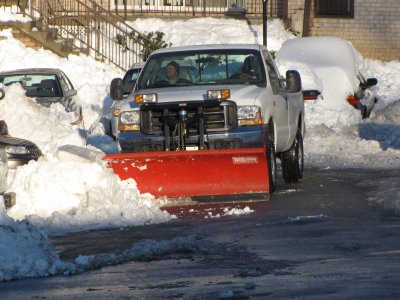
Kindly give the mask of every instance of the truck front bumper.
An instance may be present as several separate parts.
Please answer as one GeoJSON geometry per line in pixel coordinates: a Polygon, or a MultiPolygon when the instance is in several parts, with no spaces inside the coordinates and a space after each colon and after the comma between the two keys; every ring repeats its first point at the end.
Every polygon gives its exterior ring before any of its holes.
{"type": "MultiPolygon", "coordinates": [[[[264,147],[267,128],[265,124],[261,126],[239,126],[227,132],[211,132],[204,135],[206,149],[220,149],[243,148],[255,148],[264,147]]],[[[156,135],[150,135],[144,134],[138,131],[139,132],[119,132],[117,137],[118,147],[121,152],[142,152],[165,151],[165,140],[164,136],[156,135]]],[[[198,143],[199,137],[197,134],[185,139],[187,150],[196,150],[196,146],[198,143]]]]}

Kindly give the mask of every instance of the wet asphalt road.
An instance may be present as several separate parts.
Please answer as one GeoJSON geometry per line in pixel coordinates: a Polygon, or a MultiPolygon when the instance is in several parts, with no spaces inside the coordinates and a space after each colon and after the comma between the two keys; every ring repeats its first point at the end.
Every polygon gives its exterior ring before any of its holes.
{"type": "Polygon", "coordinates": [[[0,299],[372,299],[400,299],[400,217],[388,213],[375,203],[367,201],[367,196],[375,187],[364,184],[376,178],[399,179],[399,170],[306,170],[303,182],[293,185],[286,185],[281,182],[277,191],[269,202],[247,203],[255,212],[247,215],[205,218],[210,212],[215,216],[218,212],[217,208],[173,209],[179,218],[168,223],[120,230],[95,231],[71,234],[51,239],[60,255],[65,261],[81,255],[108,254],[125,250],[135,243],[146,240],[170,240],[177,237],[193,237],[200,242],[209,244],[209,251],[173,253],[144,261],[132,261],[71,276],[58,276],[46,278],[37,278],[0,283],[0,299]]]}

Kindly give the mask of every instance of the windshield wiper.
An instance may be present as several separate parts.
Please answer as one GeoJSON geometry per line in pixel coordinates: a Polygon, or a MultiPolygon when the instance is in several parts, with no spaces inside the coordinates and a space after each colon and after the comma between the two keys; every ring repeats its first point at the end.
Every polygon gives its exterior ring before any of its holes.
{"type": "Polygon", "coordinates": [[[171,87],[188,86],[190,86],[194,84],[190,82],[179,82],[171,84],[172,83],[164,82],[159,82],[161,83],[157,83],[145,86],[144,88],[154,88],[171,87]]]}
{"type": "Polygon", "coordinates": [[[164,83],[164,82],[162,83],[157,83],[149,85],[147,85],[143,88],[153,88],[168,87],[175,86],[173,85],[168,83],[164,83]]]}

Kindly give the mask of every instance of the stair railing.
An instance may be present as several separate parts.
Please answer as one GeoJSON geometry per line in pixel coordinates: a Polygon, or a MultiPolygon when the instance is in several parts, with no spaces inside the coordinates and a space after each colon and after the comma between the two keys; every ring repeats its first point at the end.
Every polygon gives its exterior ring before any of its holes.
{"type": "Polygon", "coordinates": [[[58,38],[64,41],[64,46],[66,51],[72,51],[76,49],[96,58],[97,59],[114,65],[124,70],[128,69],[135,63],[144,61],[146,54],[159,48],[160,47],[125,22],[123,18],[103,8],[103,6],[97,3],[102,1],[82,0],[31,0],[30,6],[26,13],[34,20],[34,26],[39,30],[44,30],[49,32],[54,39],[58,38]]]}

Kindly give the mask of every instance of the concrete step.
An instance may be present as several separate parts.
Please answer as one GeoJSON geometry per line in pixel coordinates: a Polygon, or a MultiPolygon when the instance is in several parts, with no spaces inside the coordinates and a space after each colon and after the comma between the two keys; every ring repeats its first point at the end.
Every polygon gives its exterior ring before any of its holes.
{"type": "Polygon", "coordinates": [[[25,22],[16,22],[0,22],[0,28],[12,28],[14,37],[18,39],[28,47],[36,49],[43,48],[51,51],[62,57],[66,57],[70,54],[79,54],[79,52],[75,51],[73,45],[73,41],[69,39],[65,40],[63,39],[59,40],[57,34],[57,29],[55,28],[45,31],[36,29],[35,23],[25,22]]]}

